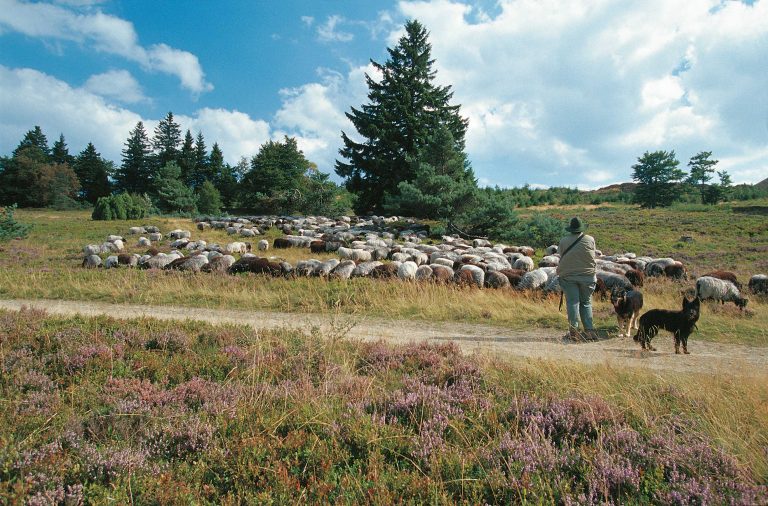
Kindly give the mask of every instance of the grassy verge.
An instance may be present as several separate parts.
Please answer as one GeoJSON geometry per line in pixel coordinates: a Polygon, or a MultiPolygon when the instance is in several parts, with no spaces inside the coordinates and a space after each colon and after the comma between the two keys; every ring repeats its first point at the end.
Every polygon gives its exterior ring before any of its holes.
{"type": "Polygon", "coordinates": [[[450,503],[572,502],[659,503],[758,503],[767,499],[768,382],[749,379],[727,380],[693,376],[652,375],[637,371],[520,361],[511,363],[461,355],[453,345],[388,346],[382,343],[357,343],[292,331],[253,331],[247,328],[150,320],[121,321],[107,318],[52,318],[36,311],[0,312],[0,389],[4,406],[0,413],[0,503],[69,501],[180,504],[303,503],[388,504],[399,501],[437,504],[450,503]]]}
{"type": "MultiPolygon", "coordinates": [[[[318,312],[337,311],[397,318],[488,323],[520,329],[534,327],[566,329],[565,316],[557,311],[557,299],[506,291],[470,290],[424,284],[354,280],[347,282],[328,282],[318,279],[275,279],[259,276],[190,275],[182,273],[129,270],[90,271],[79,268],[83,244],[100,242],[110,233],[126,234],[129,227],[146,223],[157,224],[164,232],[176,228],[193,229],[192,221],[184,219],[156,218],[139,222],[93,222],[86,213],[24,210],[17,213],[20,220],[35,225],[29,239],[3,244],[0,248],[0,298],[44,298],[175,305],[197,307],[270,310],[292,312],[318,312]]],[[[735,213],[726,206],[707,213],[674,210],[642,211],[624,206],[613,208],[546,210],[564,216],[576,213],[585,216],[602,247],[608,251],[614,248],[610,242],[625,244],[639,253],[653,253],[654,246],[643,247],[634,243],[643,239],[648,245],[659,244],[657,254],[670,254],[683,258],[673,247],[681,231],[668,229],[664,223],[670,221],[691,222],[686,227],[720,234],[717,241],[686,243],[689,248],[717,248],[723,258],[738,258],[735,270],[744,278],[760,269],[766,257],[746,250],[753,244],[756,249],[768,242],[765,234],[739,238],[739,230],[754,231],[766,226],[762,217],[746,213],[735,213]],[[629,224],[636,219],[647,220],[643,227],[629,224]],[[726,227],[727,218],[736,221],[733,227],[726,227]]],[[[763,299],[753,298],[749,310],[743,313],[728,305],[706,304],[695,339],[768,345],[768,307],[763,299]]],[[[680,304],[680,291],[691,283],[673,283],[662,280],[651,280],[644,289],[646,307],[678,308],[680,304]]],[[[616,328],[610,303],[597,301],[595,305],[596,323],[602,328],[616,328]]],[[[193,237],[223,244],[233,239],[220,231],[194,232],[193,237]]],[[[307,249],[271,251],[291,262],[312,257],[307,249]]],[[[709,259],[707,251],[690,252],[697,259],[709,259]]],[[[691,264],[691,269],[702,272],[709,263],[691,264]]],[[[130,251],[142,251],[134,247],[136,238],[128,236],[130,251]]],[[[733,265],[724,261],[720,267],[733,265]]]]}

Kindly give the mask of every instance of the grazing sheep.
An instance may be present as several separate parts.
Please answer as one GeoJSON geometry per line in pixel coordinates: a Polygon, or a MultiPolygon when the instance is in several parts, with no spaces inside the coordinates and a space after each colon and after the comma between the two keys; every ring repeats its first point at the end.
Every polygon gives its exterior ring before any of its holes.
{"type": "Polygon", "coordinates": [[[151,242],[148,238],[144,237],[139,237],[137,244],[138,247],[150,247],[152,243],[151,242]]]}
{"type": "Polygon", "coordinates": [[[257,243],[257,247],[258,251],[267,251],[269,248],[269,243],[266,239],[262,239],[257,243]]]}
{"type": "Polygon", "coordinates": [[[82,267],[90,269],[102,267],[103,264],[101,259],[98,255],[94,254],[90,254],[85,256],[82,263],[82,267]]]}
{"type": "Polygon", "coordinates": [[[539,263],[539,267],[555,267],[559,265],[560,257],[556,255],[548,255],[543,257],[539,263]]]}
{"type": "Polygon", "coordinates": [[[177,258],[168,264],[162,269],[167,270],[175,270],[196,272],[200,272],[201,268],[209,263],[208,258],[204,255],[194,255],[187,257],[177,258]]]}
{"type": "Polygon", "coordinates": [[[317,268],[320,266],[321,262],[316,259],[310,259],[308,260],[303,260],[298,262],[295,269],[295,274],[299,276],[305,276],[307,277],[313,275],[317,268]]]}
{"type": "Polygon", "coordinates": [[[610,292],[615,287],[623,288],[626,290],[632,290],[634,287],[627,277],[621,274],[617,274],[612,272],[601,271],[597,271],[596,275],[598,280],[602,280],[608,292],[610,292]]]}
{"type": "Polygon", "coordinates": [[[629,281],[636,287],[644,287],[644,275],[642,270],[636,269],[631,269],[624,274],[629,281]]]}
{"type": "Polygon", "coordinates": [[[510,282],[507,276],[499,271],[492,271],[488,272],[485,278],[485,286],[489,288],[493,288],[497,289],[502,288],[507,288],[511,286],[510,282]]]}
{"type": "Polygon", "coordinates": [[[431,280],[436,283],[446,284],[452,281],[454,276],[454,272],[452,268],[442,265],[437,264],[431,266],[432,270],[432,275],[431,280]]]}
{"type": "Polygon", "coordinates": [[[326,252],[326,245],[325,241],[321,240],[315,240],[310,243],[310,252],[316,254],[326,252]]]}
{"type": "Polygon", "coordinates": [[[503,269],[498,272],[506,276],[510,282],[510,286],[514,288],[518,287],[523,275],[525,274],[525,271],[517,269],[503,269]]]}
{"type": "Polygon", "coordinates": [[[531,247],[527,246],[520,246],[517,251],[528,257],[532,257],[535,253],[535,249],[531,247]]]}
{"type": "Polygon", "coordinates": [[[664,275],[669,278],[673,279],[684,280],[688,279],[686,268],[679,262],[675,264],[669,265],[664,267],[664,275]]]}
{"type": "Polygon", "coordinates": [[[372,270],[377,267],[383,265],[383,263],[379,261],[372,261],[368,262],[363,262],[357,265],[353,271],[351,277],[365,277],[371,274],[372,270]]]}
{"type": "Polygon", "coordinates": [[[129,234],[133,235],[144,234],[146,233],[146,229],[143,227],[130,227],[129,230],[129,234]]]}
{"type": "Polygon", "coordinates": [[[113,256],[108,256],[104,263],[104,268],[108,269],[113,268],[117,268],[118,266],[118,257],[115,255],[111,255],[113,256]]]}
{"type": "Polygon", "coordinates": [[[732,282],[712,277],[705,276],[697,279],[696,284],[696,294],[699,299],[704,300],[714,300],[719,301],[724,304],[726,302],[734,302],[738,308],[744,309],[748,303],[748,299],[742,297],[737,287],[732,282]]]}
{"type": "Polygon", "coordinates": [[[293,247],[293,244],[288,239],[284,238],[275,238],[273,242],[273,248],[278,249],[285,249],[293,247]]]}
{"type": "Polygon", "coordinates": [[[118,260],[118,265],[125,265],[129,267],[135,267],[138,265],[139,255],[133,254],[134,255],[128,254],[120,254],[117,256],[118,260]]]}
{"type": "Polygon", "coordinates": [[[356,267],[355,262],[350,260],[344,260],[337,265],[329,274],[329,278],[336,279],[341,279],[345,280],[350,278],[352,274],[356,267]]]}
{"type": "Polygon", "coordinates": [[[517,287],[519,290],[543,288],[549,278],[548,273],[542,268],[538,268],[525,273],[522,277],[517,287]]]}
{"type": "Polygon", "coordinates": [[[124,243],[122,240],[118,239],[118,240],[113,241],[110,243],[114,246],[113,251],[122,251],[124,248],[124,243]]]}
{"type": "Polygon", "coordinates": [[[527,272],[534,270],[534,263],[532,258],[528,256],[526,256],[517,259],[513,264],[513,268],[522,270],[527,272]]]}
{"type": "Polygon", "coordinates": [[[750,290],[753,294],[768,294],[768,275],[762,274],[756,274],[751,277],[749,281],[748,286],[750,290]]]}
{"type": "Polygon", "coordinates": [[[481,288],[484,286],[485,278],[485,271],[481,268],[475,265],[466,264],[461,267],[461,270],[469,271],[471,273],[474,284],[479,288],[481,288]]]}
{"type": "Polygon", "coordinates": [[[286,268],[275,262],[270,262],[267,258],[253,257],[242,257],[229,267],[228,272],[230,274],[235,274],[245,272],[249,272],[257,274],[269,274],[273,276],[277,276],[282,275],[286,272],[286,268]]]}
{"type": "Polygon", "coordinates": [[[223,273],[228,271],[229,267],[230,267],[234,264],[236,260],[234,256],[228,255],[223,255],[212,258],[209,258],[209,262],[201,268],[201,272],[219,272],[223,273]]]}
{"type": "Polygon", "coordinates": [[[145,262],[141,263],[139,267],[147,269],[162,269],[178,257],[166,255],[165,253],[159,253],[148,258],[145,262]]]}
{"type": "Polygon", "coordinates": [[[106,239],[107,242],[123,241],[125,239],[121,236],[115,235],[108,235],[106,239]]]}
{"type": "Polygon", "coordinates": [[[251,251],[251,247],[250,243],[246,242],[233,242],[226,245],[225,248],[226,252],[230,253],[230,254],[234,253],[238,253],[242,254],[251,251]]]}
{"type": "Polygon", "coordinates": [[[160,231],[158,227],[156,226],[144,226],[145,233],[150,233],[148,234],[156,233],[160,233],[160,231]]]}
{"type": "Polygon", "coordinates": [[[187,239],[191,238],[191,232],[187,230],[176,229],[168,233],[168,238],[173,239],[187,239]]]}
{"type": "Polygon", "coordinates": [[[251,229],[241,228],[238,232],[240,236],[247,237],[254,237],[259,234],[257,230],[255,229],[251,229]]]}
{"type": "Polygon", "coordinates": [[[411,261],[403,261],[400,265],[397,271],[397,277],[402,280],[409,281],[415,280],[416,270],[417,272],[418,267],[416,263],[411,261]]]}
{"type": "Polygon", "coordinates": [[[431,279],[433,275],[433,269],[428,265],[420,265],[417,269],[415,275],[415,279],[418,281],[426,281],[431,279]]]}
{"type": "Polygon", "coordinates": [[[562,289],[559,282],[559,275],[555,274],[555,275],[550,277],[544,287],[544,293],[561,293],[562,289]]]}
{"type": "Polygon", "coordinates": [[[677,264],[683,265],[671,258],[661,258],[649,261],[646,265],[645,270],[645,276],[657,277],[665,275],[665,267],[677,264]]]}
{"type": "Polygon", "coordinates": [[[460,287],[477,287],[471,272],[467,270],[460,269],[460,270],[455,271],[453,279],[455,284],[460,287]]]}
{"type": "Polygon", "coordinates": [[[337,267],[340,263],[340,260],[333,258],[335,259],[329,259],[320,263],[317,267],[313,273],[313,275],[321,277],[327,277],[333,269],[337,267]]]}
{"type": "Polygon", "coordinates": [[[162,240],[163,237],[161,233],[157,232],[153,233],[149,233],[148,235],[148,239],[153,242],[157,242],[162,240]]]}
{"type": "Polygon", "coordinates": [[[702,277],[711,277],[732,282],[740,291],[742,289],[742,285],[737,279],[736,274],[730,271],[716,270],[703,275],[702,277]]]}
{"type": "Polygon", "coordinates": [[[377,279],[392,279],[397,277],[398,267],[399,269],[399,263],[393,262],[392,263],[382,264],[377,266],[372,269],[370,273],[370,277],[377,279]]]}
{"type": "Polygon", "coordinates": [[[431,263],[431,265],[440,265],[451,268],[453,267],[453,262],[450,258],[438,257],[440,258],[435,258],[431,263]]]}
{"type": "Polygon", "coordinates": [[[546,248],[545,253],[546,256],[553,255],[557,253],[558,253],[558,245],[550,245],[550,246],[546,248]]]}
{"type": "Polygon", "coordinates": [[[86,245],[83,249],[83,252],[85,256],[96,255],[100,254],[102,252],[101,247],[100,245],[94,244],[88,244],[90,245],[86,245]]]}

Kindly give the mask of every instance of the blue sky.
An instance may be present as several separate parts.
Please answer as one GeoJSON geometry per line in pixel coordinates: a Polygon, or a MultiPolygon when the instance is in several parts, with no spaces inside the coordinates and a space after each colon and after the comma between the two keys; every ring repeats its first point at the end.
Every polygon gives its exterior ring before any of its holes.
{"type": "Polygon", "coordinates": [[[768,0],[750,2],[710,0],[649,0],[637,3],[618,0],[382,1],[337,0],[313,1],[226,1],[63,0],[32,2],[0,0],[0,154],[9,154],[27,130],[39,124],[52,143],[63,132],[73,155],[91,141],[104,156],[117,162],[128,132],[142,119],[150,131],[171,110],[184,129],[203,132],[209,147],[217,141],[230,164],[254,155],[265,141],[294,135],[307,157],[332,174],[342,131],[355,133],[343,113],[366,102],[365,73],[374,75],[368,59],[383,62],[407,19],[418,19],[430,30],[438,83],[453,85],[454,101],[469,120],[467,151],[481,185],[575,186],[593,188],[631,180],[631,167],[644,151],[675,150],[683,167],[696,152],[709,150],[736,182],[757,182],[768,176],[768,0]]]}

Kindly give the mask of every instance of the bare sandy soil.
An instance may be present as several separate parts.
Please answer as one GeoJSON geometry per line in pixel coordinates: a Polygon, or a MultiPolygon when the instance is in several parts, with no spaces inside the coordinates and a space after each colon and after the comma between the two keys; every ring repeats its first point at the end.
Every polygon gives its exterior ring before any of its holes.
{"type": "Polygon", "coordinates": [[[697,373],[731,376],[768,376],[768,348],[697,341],[694,334],[689,342],[690,355],[675,355],[672,336],[664,331],[653,342],[658,352],[643,352],[631,338],[609,337],[598,341],[574,343],[563,338],[563,334],[551,329],[536,329],[517,331],[488,325],[380,319],[356,315],[303,314],[161,306],[130,305],[83,301],[39,300],[0,300],[0,309],[18,310],[23,306],[38,308],[56,315],[106,315],[116,318],[133,318],[146,317],[169,320],[197,320],[216,324],[227,323],[247,325],[256,329],[269,328],[294,328],[308,331],[316,326],[325,336],[342,336],[349,339],[372,340],[382,339],[394,343],[418,341],[442,342],[455,341],[464,352],[533,359],[539,359],[605,365],[616,368],[640,368],[656,372],[697,373]]]}

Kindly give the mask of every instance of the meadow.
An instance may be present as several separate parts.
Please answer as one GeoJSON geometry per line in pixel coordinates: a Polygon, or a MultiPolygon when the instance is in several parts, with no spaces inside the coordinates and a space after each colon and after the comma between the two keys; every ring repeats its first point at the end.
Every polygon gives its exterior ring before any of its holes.
{"type": "Polygon", "coordinates": [[[0,313],[0,393],[0,501],[4,504],[242,504],[365,503],[494,504],[527,503],[590,504],[761,504],[768,500],[768,386],[763,378],[661,375],[606,366],[590,367],[544,361],[505,361],[461,354],[455,344],[392,346],[382,342],[362,343],[298,331],[256,331],[242,327],[146,319],[127,321],[105,318],[55,318],[34,310],[0,313]]]}
{"type": "MultiPolygon", "coordinates": [[[[316,279],[276,279],[259,276],[191,275],[187,273],[132,270],[88,270],[79,268],[84,244],[101,243],[108,234],[126,235],[129,251],[144,252],[127,233],[129,227],[152,223],[166,232],[176,228],[193,230],[193,237],[224,244],[234,239],[221,231],[198,232],[190,219],[155,217],[139,222],[91,221],[85,211],[18,210],[17,219],[35,226],[27,239],[0,244],[0,298],[87,300],[194,307],[267,310],[317,313],[336,312],[428,321],[482,322],[516,329],[549,328],[558,333],[566,329],[565,317],[557,311],[558,298],[504,291],[460,289],[433,285],[378,282],[363,279],[328,282],[316,279]]],[[[751,274],[768,272],[768,221],[764,215],[767,202],[757,201],[750,207],[721,206],[704,208],[695,206],[658,210],[643,210],[624,205],[544,209],[535,210],[564,220],[577,213],[586,219],[599,247],[606,253],[628,251],[656,256],[671,256],[684,262],[692,276],[717,268],[735,271],[745,283],[751,274]],[[693,242],[679,242],[682,236],[692,237],[693,242]]],[[[764,299],[755,297],[745,313],[730,305],[706,304],[696,339],[764,345],[768,345],[768,311],[764,299]]],[[[643,289],[647,307],[679,308],[681,291],[694,283],[651,279],[643,289]]],[[[596,325],[605,329],[616,329],[612,308],[607,301],[595,302],[596,325]]],[[[330,258],[332,254],[312,255],[306,248],[270,251],[292,263],[309,257],[330,258]]],[[[279,237],[279,231],[271,230],[267,238],[279,237]]]]}

